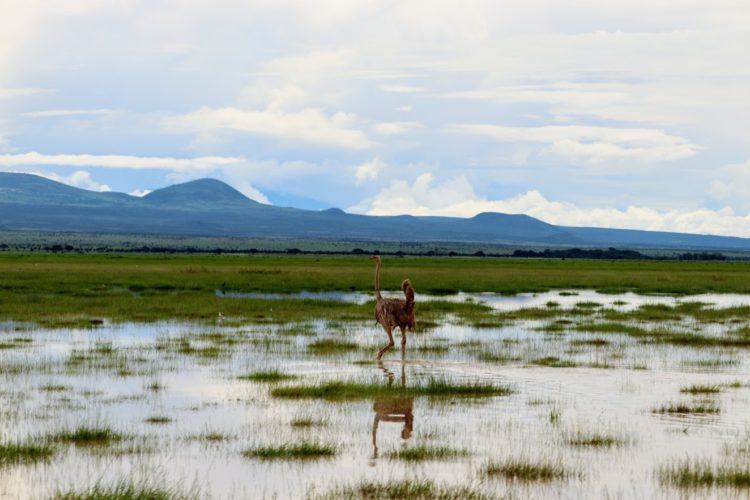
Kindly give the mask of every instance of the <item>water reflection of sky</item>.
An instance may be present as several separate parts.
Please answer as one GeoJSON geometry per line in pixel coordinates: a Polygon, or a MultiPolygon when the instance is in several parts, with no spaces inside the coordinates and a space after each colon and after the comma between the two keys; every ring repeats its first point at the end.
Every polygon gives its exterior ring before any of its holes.
{"type": "MultiPolygon", "coordinates": [[[[528,321],[485,330],[447,322],[427,332],[411,335],[403,361],[397,349],[378,367],[373,355],[384,340],[383,330],[370,322],[331,327],[324,321],[311,321],[307,326],[253,325],[239,327],[172,322],[149,324],[111,324],[89,329],[29,330],[27,325],[0,324],[0,339],[21,336],[33,339],[28,347],[0,350],[0,417],[3,441],[44,434],[83,423],[105,423],[146,441],[148,453],[126,453],[127,443],[112,446],[109,452],[64,445],[49,464],[0,466],[0,497],[46,497],[58,490],[126,477],[136,480],[157,477],[172,485],[198,484],[204,496],[216,498],[259,497],[304,498],[313,488],[320,493],[362,481],[391,481],[407,478],[429,478],[439,483],[479,485],[492,495],[575,498],[680,496],[666,493],[653,474],[657,466],[686,456],[725,459],[725,444],[742,442],[750,422],[750,358],[744,350],[645,344],[631,337],[570,331],[552,334],[537,330],[544,322],[528,321]],[[270,384],[238,380],[240,374],[273,367],[301,377],[291,383],[349,379],[395,384],[419,383],[431,377],[508,384],[517,392],[509,396],[484,399],[378,398],[351,401],[289,400],[270,397],[270,384]],[[549,458],[582,473],[581,477],[561,482],[524,484],[482,479],[480,469],[487,461],[516,457],[549,458]],[[249,447],[302,441],[333,443],[340,449],[337,458],[317,461],[266,461],[243,458],[240,452],[249,447]],[[725,384],[736,381],[744,386],[725,390],[711,399],[722,409],[718,415],[655,415],[650,410],[664,403],[698,401],[702,398],[679,393],[688,384],[725,384]],[[122,377],[112,369],[71,368],[66,364],[74,350],[83,351],[110,344],[134,372],[122,377]],[[444,446],[471,451],[468,457],[409,464],[388,458],[390,452],[416,445],[444,446]],[[603,450],[569,446],[565,436],[583,429],[612,433],[630,440],[627,446],[603,450]],[[210,345],[205,334],[222,334],[234,342],[215,359],[186,355],[164,346],[187,340],[196,347],[210,345]],[[324,337],[356,342],[360,349],[320,356],[308,352],[308,344],[324,337]],[[551,368],[534,365],[534,358],[557,357],[576,361],[578,368],[551,368]],[[207,443],[194,437],[207,432],[221,432],[227,440],[207,443]],[[157,426],[143,421],[150,415],[167,415],[173,422],[157,426]],[[574,341],[605,337],[609,345],[583,347],[574,341]],[[293,427],[292,420],[306,417],[322,424],[306,428],[293,427]],[[507,357],[507,363],[480,361],[483,352],[507,357]],[[40,388],[54,383],[68,389],[50,393],[40,388]],[[156,392],[147,388],[155,380],[165,388],[156,392]],[[559,411],[559,422],[552,424],[548,415],[559,411]],[[609,362],[611,370],[590,367],[609,362]],[[446,346],[445,350],[429,350],[437,344],[446,346]]],[[[579,292],[579,296],[529,295],[520,301],[570,301],[638,300],[638,296],[606,296],[579,292]]],[[[726,333],[730,325],[701,325],[718,336],[726,333]]],[[[720,497],[728,492],[718,490],[705,495],[720,497]]],[[[494,296],[507,305],[514,298],[494,296]]]]}
{"type": "MultiPolygon", "coordinates": [[[[449,295],[416,294],[416,302],[437,300],[456,302],[474,301],[488,305],[500,311],[508,311],[533,307],[545,307],[548,302],[555,302],[562,308],[572,308],[581,302],[597,302],[603,306],[625,311],[633,310],[644,304],[654,304],[673,305],[684,302],[700,302],[716,308],[724,308],[750,305],[750,295],[740,294],[699,294],[676,297],[667,295],[643,295],[630,292],[618,294],[606,294],[591,290],[558,290],[538,293],[522,293],[514,295],[505,295],[493,293],[467,293],[461,292],[449,295]]],[[[217,290],[215,294],[219,297],[239,299],[301,299],[334,301],[363,304],[374,299],[371,293],[330,291],[326,292],[302,292],[291,294],[265,293],[246,293],[217,290]]],[[[400,298],[404,296],[399,292],[381,292],[385,298],[400,298]]]]}

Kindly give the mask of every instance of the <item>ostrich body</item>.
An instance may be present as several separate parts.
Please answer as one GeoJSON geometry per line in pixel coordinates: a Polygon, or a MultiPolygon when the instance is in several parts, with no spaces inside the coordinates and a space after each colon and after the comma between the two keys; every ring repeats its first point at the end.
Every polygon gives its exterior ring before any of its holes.
{"type": "Polygon", "coordinates": [[[372,256],[371,259],[376,263],[375,274],[375,295],[376,301],[375,318],[378,323],[384,327],[388,337],[388,344],[378,351],[377,359],[381,359],[384,353],[394,346],[393,329],[397,327],[401,330],[401,344],[403,350],[406,344],[406,328],[413,330],[415,326],[414,307],[414,290],[409,280],[405,279],[402,283],[401,287],[406,299],[386,299],[381,296],[379,276],[381,264],[381,260],[379,256],[372,256]]]}

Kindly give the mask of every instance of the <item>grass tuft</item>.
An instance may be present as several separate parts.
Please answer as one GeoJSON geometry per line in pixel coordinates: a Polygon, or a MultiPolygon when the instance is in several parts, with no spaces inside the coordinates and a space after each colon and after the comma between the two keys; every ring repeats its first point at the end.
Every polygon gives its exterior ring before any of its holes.
{"type": "Polygon", "coordinates": [[[682,387],[680,390],[681,393],[692,394],[716,394],[721,392],[721,387],[717,385],[707,385],[696,384],[688,386],[682,387]]]}
{"type": "Polygon", "coordinates": [[[107,427],[96,427],[80,426],[72,430],[64,430],[52,436],[52,440],[62,442],[71,443],[80,446],[108,445],[113,442],[121,441],[125,436],[107,427]]]}
{"type": "Polygon", "coordinates": [[[696,403],[670,403],[654,408],[651,412],[658,414],[716,414],[720,413],[720,408],[715,404],[711,402],[700,402],[696,403]]]}
{"type": "Polygon", "coordinates": [[[215,442],[227,441],[232,438],[230,435],[222,433],[218,431],[212,430],[204,430],[203,432],[195,434],[189,435],[187,439],[196,441],[215,442]]]}
{"type": "Polygon", "coordinates": [[[531,364],[548,367],[559,368],[563,368],[576,367],[579,365],[575,361],[563,359],[557,357],[547,356],[549,357],[538,358],[530,361],[531,364]]]}
{"type": "Polygon", "coordinates": [[[290,398],[316,398],[333,400],[348,399],[363,399],[382,396],[405,396],[466,397],[480,397],[503,396],[511,394],[513,390],[507,386],[480,382],[460,383],[454,383],[440,379],[431,379],[423,384],[403,387],[399,385],[387,385],[375,382],[333,381],[310,385],[301,385],[273,388],[270,394],[275,397],[290,398]]]}
{"type": "Polygon", "coordinates": [[[330,339],[321,339],[313,342],[308,345],[308,349],[312,352],[318,354],[327,354],[347,351],[356,350],[358,347],[356,343],[338,340],[328,338],[330,339]]]}
{"type": "Polygon", "coordinates": [[[419,446],[409,447],[389,452],[386,454],[387,458],[409,461],[443,460],[468,456],[470,454],[465,450],[441,446],[433,446],[421,445],[419,446]]]}
{"type": "Polygon", "coordinates": [[[126,480],[122,480],[114,485],[109,486],[97,484],[85,490],[78,491],[59,492],[53,497],[58,500],[165,500],[188,499],[196,499],[200,495],[196,492],[186,494],[181,492],[174,488],[159,486],[146,482],[134,483],[126,480]]]}
{"type": "Polygon", "coordinates": [[[467,487],[458,487],[439,485],[425,479],[408,479],[404,480],[383,483],[369,482],[364,482],[352,487],[338,489],[321,497],[328,499],[369,499],[398,500],[402,499],[423,500],[477,500],[489,498],[480,492],[467,487]]]}
{"type": "Polygon", "coordinates": [[[44,444],[26,443],[12,442],[10,443],[4,443],[0,444],[0,466],[6,465],[25,464],[33,463],[47,460],[53,456],[54,450],[51,446],[44,444]]]}
{"type": "Polygon", "coordinates": [[[701,488],[717,486],[740,488],[750,488],[750,467],[747,463],[739,464],[724,464],[716,466],[705,460],[696,460],[686,459],[686,460],[662,467],[658,470],[657,474],[661,482],[665,484],[682,488],[701,488]]]}
{"type": "Polygon", "coordinates": [[[268,369],[239,376],[237,379],[260,382],[276,382],[298,378],[297,376],[285,373],[277,369],[268,369]]]}
{"type": "Polygon", "coordinates": [[[310,459],[329,458],[334,457],[337,453],[336,447],[332,445],[312,442],[300,442],[280,445],[276,446],[266,446],[253,448],[243,451],[241,454],[247,458],[257,458],[266,460],[277,459],[310,459]]]}
{"type": "Polygon", "coordinates": [[[320,426],[324,426],[325,422],[321,420],[316,420],[309,418],[294,418],[290,423],[291,427],[302,428],[306,428],[320,426]]]}
{"type": "Polygon", "coordinates": [[[503,462],[497,463],[493,463],[487,466],[484,471],[487,476],[494,477],[503,477],[510,480],[525,481],[543,481],[562,480],[574,475],[559,463],[547,460],[537,461],[532,461],[524,459],[510,459],[503,462]]]}
{"type": "Polygon", "coordinates": [[[567,443],[573,446],[606,448],[622,446],[626,444],[627,440],[617,436],[600,432],[590,433],[579,432],[567,438],[567,443]]]}
{"type": "Polygon", "coordinates": [[[65,385],[59,384],[46,384],[39,387],[39,390],[46,392],[62,392],[66,391],[70,389],[70,387],[65,385]]]}
{"type": "Polygon", "coordinates": [[[146,423],[155,424],[166,424],[170,423],[174,420],[173,419],[167,416],[161,415],[154,415],[149,417],[144,420],[146,423]]]}

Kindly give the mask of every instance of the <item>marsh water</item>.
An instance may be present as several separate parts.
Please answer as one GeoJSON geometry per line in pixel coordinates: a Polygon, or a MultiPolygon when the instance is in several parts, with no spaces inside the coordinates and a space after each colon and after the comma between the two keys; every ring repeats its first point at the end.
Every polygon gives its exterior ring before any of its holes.
{"type": "MultiPolygon", "coordinates": [[[[626,293],[610,294],[589,290],[557,290],[541,293],[524,293],[509,295],[494,293],[460,293],[445,295],[415,294],[417,302],[441,300],[442,301],[461,302],[471,301],[487,305],[499,311],[510,311],[523,308],[542,307],[552,300],[563,308],[571,308],[582,302],[595,302],[601,306],[615,308],[619,310],[633,310],[645,304],[675,305],[681,302],[699,302],[722,308],[750,305],[750,295],[742,294],[718,294],[712,293],[676,296],[661,294],[642,295],[630,292],[626,293]]],[[[300,299],[333,301],[363,304],[374,299],[372,293],[331,291],[323,292],[302,292],[290,294],[274,293],[248,293],[216,290],[216,296],[231,299],[300,299]]],[[[401,292],[382,292],[383,297],[402,298],[401,292]]]]}
{"type": "MultiPolygon", "coordinates": [[[[164,484],[212,498],[305,498],[367,483],[387,484],[402,480],[429,480],[438,485],[465,485],[490,497],[623,498],[742,497],[747,490],[719,487],[687,490],[663,484],[657,474],[659,468],[687,457],[720,463],[750,450],[750,357],[745,349],[646,343],[625,335],[588,333],[565,329],[554,333],[541,331],[542,321],[521,321],[493,328],[474,328],[447,318],[434,328],[409,336],[406,351],[392,350],[377,364],[375,353],[386,337],[376,324],[315,320],[303,324],[230,326],[165,322],[154,324],[107,324],[91,329],[39,329],[27,324],[0,324],[0,417],[2,442],[33,440],[82,425],[105,426],[125,436],[116,442],[91,446],[60,444],[50,459],[26,464],[0,464],[0,498],[46,498],[62,492],[126,479],[164,484]],[[354,399],[282,398],[272,396],[273,388],[338,380],[410,385],[433,379],[509,386],[511,395],[484,397],[393,396],[354,399]],[[486,475],[487,465],[508,460],[544,461],[564,465],[567,477],[540,481],[486,475]],[[244,449],[312,441],[335,446],[336,454],[329,459],[246,458],[244,449]],[[424,445],[462,451],[456,456],[404,461],[392,453],[424,445]],[[719,412],[657,413],[656,409],[672,403],[700,404],[712,403],[719,412]],[[297,378],[274,382],[246,380],[241,376],[264,370],[279,370],[297,378]],[[608,446],[577,446],[574,437],[584,435],[615,436],[616,444],[608,446]],[[717,388],[710,394],[688,394],[680,391],[691,384],[717,388]],[[310,348],[323,338],[347,346],[323,351],[310,348]],[[568,364],[545,363],[544,359],[565,359],[568,364]]],[[[750,295],[683,297],[608,295],[578,291],[576,296],[558,292],[507,297],[489,294],[457,295],[448,299],[482,301],[499,310],[539,306],[554,300],[564,309],[584,300],[624,310],[643,304],[696,300],[722,307],[750,304],[750,295]]],[[[721,336],[740,323],[693,324],[684,319],[685,326],[721,336]]],[[[338,300],[361,300],[354,294],[343,294],[338,300]]]]}

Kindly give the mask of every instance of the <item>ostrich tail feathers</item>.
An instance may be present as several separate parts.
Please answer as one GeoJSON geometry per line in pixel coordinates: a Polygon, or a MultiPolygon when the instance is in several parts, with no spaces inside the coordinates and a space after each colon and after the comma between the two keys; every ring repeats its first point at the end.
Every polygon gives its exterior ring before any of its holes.
{"type": "Polygon", "coordinates": [[[413,310],[415,299],[415,294],[414,289],[409,279],[405,279],[402,283],[402,289],[404,293],[406,301],[407,311],[410,312],[413,310]]]}

